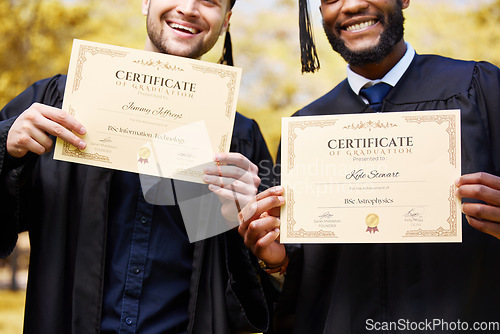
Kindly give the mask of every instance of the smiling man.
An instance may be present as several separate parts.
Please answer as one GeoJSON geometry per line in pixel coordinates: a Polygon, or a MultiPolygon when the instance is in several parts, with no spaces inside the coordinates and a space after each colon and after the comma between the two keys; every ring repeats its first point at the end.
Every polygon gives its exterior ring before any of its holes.
{"type": "MultiPolygon", "coordinates": [[[[347,78],[329,92],[297,112],[295,116],[325,115],[353,113],[461,109],[462,171],[465,175],[456,181],[458,197],[464,198],[462,226],[464,242],[455,244],[305,244],[300,247],[288,247],[289,262],[285,256],[285,247],[276,241],[279,225],[279,207],[284,203],[283,188],[272,188],[256,196],[257,202],[246,206],[240,213],[241,224],[239,230],[249,248],[271,267],[288,267],[277,317],[277,330],[286,333],[366,333],[371,331],[388,333],[434,331],[439,333],[464,332],[500,332],[500,290],[496,288],[500,279],[500,137],[497,127],[500,122],[500,69],[488,63],[456,60],[433,55],[419,55],[403,37],[403,11],[409,7],[410,0],[321,0],[320,8],[325,32],[333,48],[348,62],[347,78]],[[384,88],[386,96],[371,105],[363,89],[381,83],[384,88]]],[[[300,0],[301,36],[303,71],[314,72],[319,66],[312,37],[306,1],[300,0]]]]}
{"type": "MultiPolygon", "coordinates": [[[[186,195],[183,191],[186,187],[201,197],[214,192],[218,207],[202,217],[203,221],[225,224],[224,219],[236,221],[234,210],[235,202],[243,206],[260,190],[266,187],[263,177],[272,168],[272,161],[258,126],[254,121],[237,114],[229,153],[220,153],[214,158],[221,166],[205,170],[204,179],[208,186],[167,179],[165,196],[172,199],[172,205],[154,205],[144,199],[138,174],[63,162],[54,160],[51,153],[56,136],[83,150],[87,144],[76,134],[85,135],[84,124],[61,110],[66,80],[65,76],[57,75],[35,83],[1,110],[0,118],[0,256],[7,256],[15,245],[18,231],[29,231],[31,250],[24,333],[196,333],[264,332],[268,329],[269,319],[261,284],[267,277],[259,278],[249,253],[235,229],[195,243],[189,242],[179,204],[186,195]],[[229,183],[233,186],[232,192],[223,186],[229,183]]],[[[235,0],[142,0],[142,13],[147,16],[147,33],[146,50],[197,59],[212,48],[220,36],[226,32],[226,40],[222,62],[231,65],[232,59],[227,29],[235,0]]],[[[122,79],[147,80],[134,73],[117,73],[122,79]]],[[[187,83],[176,83],[180,88],[195,89],[187,83]]]]}
{"type": "Polygon", "coordinates": [[[142,13],[147,16],[147,27],[148,37],[146,42],[145,49],[151,51],[198,59],[210,50],[217,41],[221,33],[227,30],[232,12],[231,8],[235,1],[231,0],[177,1],[165,1],[143,0],[142,13]]]}

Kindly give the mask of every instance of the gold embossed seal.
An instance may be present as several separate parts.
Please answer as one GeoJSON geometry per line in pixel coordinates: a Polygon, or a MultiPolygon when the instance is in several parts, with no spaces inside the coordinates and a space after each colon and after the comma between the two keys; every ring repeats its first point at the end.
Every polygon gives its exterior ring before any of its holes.
{"type": "Polygon", "coordinates": [[[377,225],[378,227],[379,222],[379,218],[377,214],[371,213],[367,215],[365,219],[365,222],[368,227],[366,231],[366,232],[373,233],[377,232],[378,230],[377,225]]]}
{"type": "Polygon", "coordinates": [[[138,153],[139,157],[138,163],[148,163],[148,160],[151,155],[151,153],[150,149],[146,147],[142,147],[142,149],[141,147],[138,153]]]}

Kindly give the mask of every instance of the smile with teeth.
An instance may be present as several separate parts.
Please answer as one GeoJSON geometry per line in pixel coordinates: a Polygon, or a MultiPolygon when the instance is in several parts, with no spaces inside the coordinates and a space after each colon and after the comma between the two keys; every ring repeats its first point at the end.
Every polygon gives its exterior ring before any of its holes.
{"type": "Polygon", "coordinates": [[[179,30],[193,34],[197,34],[199,32],[197,29],[188,27],[175,23],[169,23],[169,26],[174,29],[179,30]]]}
{"type": "Polygon", "coordinates": [[[375,24],[376,22],[375,20],[372,20],[368,21],[352,25],[351,25],[344,29],[350,32],[357,31],[366,28],[375,24]]]}

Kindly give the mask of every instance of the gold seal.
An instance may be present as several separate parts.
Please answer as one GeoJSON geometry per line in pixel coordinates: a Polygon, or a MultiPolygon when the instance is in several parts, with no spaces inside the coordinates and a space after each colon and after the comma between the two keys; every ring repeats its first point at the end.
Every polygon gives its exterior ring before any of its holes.
{"type": "Polygon", "coordinates": [[[139,162],[143,163],[147,163],[148,162],[148,158],[151,156],[151,152],[149,148],[145,147],[141,147],[138,153],[139,157],[139,162]]]}
{"type": "Polygon", "coordinates": [[[148,159],[150,157],[151,153],[150,149],[146,147],[142,147],[139,151],[139,157],[143,159],[148,159]]]}
{"type": "Polygon", "coordinates": [[[377,227],[379,223],[379,218],[377,214],[371,213],[367,215],[365,219],[365,222],[368,227],[366,231],[366,232],[373,233],[374,233],[379,230],[378,229],[377,227]]]}
{"type": "Polygon", "coordinates": [[[372,228],[377,226],[379,223],[379,219],[378,215],[374,214],[375,213],[371,213],[369,214],[368,214],[365,220],[367,226],[372,228]]]}

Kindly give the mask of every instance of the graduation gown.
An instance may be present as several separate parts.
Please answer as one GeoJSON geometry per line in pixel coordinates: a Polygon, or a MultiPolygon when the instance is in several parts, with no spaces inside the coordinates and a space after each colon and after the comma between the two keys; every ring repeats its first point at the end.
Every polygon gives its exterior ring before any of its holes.
{"type": "MultiPolygon", "coordinates": [[[[471,330],[474,322],[491,321],[500,323],[500,241],[471,227],[462,217],[463,243],[448,244],[306,244],[294,250],[289,268],[277,317],[277,328],[286,333],[320,333],[334,333],[399,332],[423,325],[415,333],[431,329],[428,322],[435,322],[434,331],[451,333],[458,329],[457,321],[471,330]]],[[[416,55],[408,70],[383,101],[383,112],[456,109],[461,109],[462,153],[462,173],[485,172],[500,176],[500,70],[489,63],[459,61],[431,55],[416,55]]],[[[294,116],[303,116],[373,112],[352,90],[346,79],[327,94],[297,112],[294,116]]]]}
{"type": "MultiPolygon", "coordinates": [[[[24,333],[98,333],[100,328],[108,218],[108,202],[112,170],[54,160],[51,153],[40,156],[31,153],[19,161],[8,157],[6,146],[7,132],[17,116],[35,102],[61,107],[67,77],[58,75],[35,83],[6,106],[0,113],[0,256],[7,256],[15,246],[18,232],[29,230],[31,252],[24,325],[24,333]]],[[[269,319],[262,285],[257,276],[255,260],[249,253],[235,229],[223,234],[195,243],[189,305],[189,333],[211,333],[218,334],[239,331],[267,331],[269,319]]],[[[263,181],[268,180],[272,165],[272,160],[258,126],[254,121],[237,114],[230,151],[240,152],[260,167],[260,176],[263,181]]]]}

